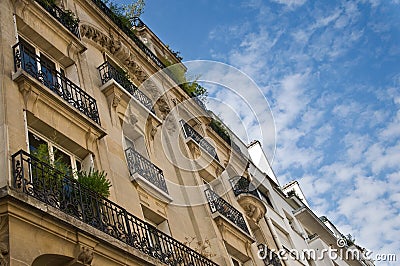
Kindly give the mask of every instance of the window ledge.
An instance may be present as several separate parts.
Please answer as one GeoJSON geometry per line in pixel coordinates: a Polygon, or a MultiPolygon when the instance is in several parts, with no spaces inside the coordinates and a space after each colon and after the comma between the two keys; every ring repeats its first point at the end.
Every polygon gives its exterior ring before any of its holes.
{"type": "Polygon", "coordinates": [[[39,118],[46,120],[49,120],[47,124],[53,124],[49,122],[53,118],[48,117],[41,113],[42,108],[38,107],[46,105],[52,109],[54,116],[58,115],[61,116],[77,125],[85,131],[88,139],[100,139],[106,135],[107,135],[106,130],[98,124],[83,114],[78,110],[52,91],[22,69],[18,69],[15,73],[12,74],[12,80],[16,82],[23,97],[24,104],[24,108],[39,118]]]}
{"type": "Polygon", "coordinates": [[[138,173],[134,173],[131,177],[131,182],[135,182],[147,192],[151,195],[164,202],[169,203],[173,200],[171,196],[160,189],[145,178],[138,173]]]}

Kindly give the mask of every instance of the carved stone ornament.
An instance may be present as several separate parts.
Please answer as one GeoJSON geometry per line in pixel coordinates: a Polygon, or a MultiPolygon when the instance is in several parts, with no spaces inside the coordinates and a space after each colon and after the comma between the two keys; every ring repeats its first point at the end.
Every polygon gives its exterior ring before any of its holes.
{"type": "Polygon", "coordinates": [[[111,34],[108,36],[98,29],[92,26],[85,24],[81,24],[80,28],[81,36],[90,39],[98,44],[107,50],[125,64],[125,65],[136,77],[141,83],[149,77],[144,70],[136,63],[136,55],[120,40],[116,38],[111,34]]]}
{"type": "Polygon", "coordinates": [[[192,153],[194,158],[196,159],[200,157],[201,156],[201,152],[199,146],[193,142],[189,142],[188,144],[189,148],[192,153]]]}
{"type": "Polygon", "coordinates": [[[93,250],[87,247],[82,247],[81,251],[78,256],[77,258],[79,262],[83,263],[85,265],[91,265],[91,264],[93,260],[94,255],[93,254],[93,250]]]}
{"type": "Polygon", "coordinates": [[[266,209],[262,201],[255,197],[251,195],[249,195],[241,194],[238,199],[239,204],[241,205],[247,216],[248,217],[253,220],[257,225],[259,221],[265,214],[266,212],[266,209]]]}
{"type": "Polygon", "coordinates": [[[166,100],[165,100],[162,96],[157,102],[158,109],[161,114],[161,117],[164,121],[168,115],[169,114],[171,109],[170,108],[166,100]]]}

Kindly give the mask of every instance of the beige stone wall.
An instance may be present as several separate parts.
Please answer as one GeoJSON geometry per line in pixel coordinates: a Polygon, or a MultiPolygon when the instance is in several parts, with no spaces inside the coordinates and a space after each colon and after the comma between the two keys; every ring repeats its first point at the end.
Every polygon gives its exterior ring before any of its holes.
{"type": "MultiPolygon", "coordinates": [[[[247,224],[245,212],[231,190],[229,179],[235,175],[249,175],[246,171],[247,162],[207,126],[210,120],[204,110],[193,104],[175,107],[189,97],[168,77],[158,77],[151,83],[139,88],[149,97],[156,101],[154,116],[115,83],[102,85],[98,68],[107,59],[129,72],[132,82],[139,87],[146,79],[159,70],[156,64],[141,51],[135,43],[124,34],[89,0],[64,1],[80,20],[81,40],[74,36],[33,0],[6,0],[1,2],[0,14],[1,26],[0,35],[1,39],[0,142],[0,187],[4,187],[10,178],[10,155],[21,149],[27,150],[26,136],[28,127],[49,138],[56,134],[56,143],[82,159],[89,154],[93,155],[95,168],[106,171],[112,184],[110,199],[141,219],[168,220],[168,225],[164,224],[159,228],[194,249],[200,250],[203,243],[210,241],[203,252],[219,265],[231,265],[229,253],[249,265],[261,265],[257,259],[254,233],[246,234],[221,215],[212,214],[204,198],[203,179],[209,182],[218,179],[215,190],[225,192],[222,198],[244,215],[247,224]],[[96,99],[101,125],[92,121],[28,74],[13,69],[13,56],[11,47],[16,43],[12,13],[15,13],[18,34],[64,68],[67,76],[83,90],[96,99]],[[137,138],[140,152],[154,164],[163,170],[172,202],[152,193],[138,182],[131,180],[125,156],[123,139],[124,131],[128,136],[137,138]],[[190,121],[194,116],[198,120],[195,129],[215,143],[219,161],[213,160],[197,144],[184,139],[178,120],[190,121]],[[174,151],[172,157],[167,156],[167,150],[174,151]],[[174,139],[165,142],[165,134],[174,139]],[[179,202],[192,202],[190,207],[179,202]],[[122,127],[130,123],[128,131],[122,127]],[[188,159],[183,161],[178,152],[188,159]],[[187,191],[181,187],[191,187],[187,191]],[[162,97],[158,97],[167,90],[162,97]]],[[[63,255],[46,259],[73,259],[77,257],[82,246],[90,248],[94,253],[93,265],[145,265],[144,258],[152,265],[160,264],[154,260],[106,235],[101,234],[91,227],[72,220],[66,222],[52,216],[66,216],[33,201],[20,206],[4,198],[2,202],[2,213],[8,217],[10,240],[9,245],[11,265],[32,265],[37,258],[45,260],[44,254],[63,255]],[[41,207],[41,212],[32,210],[41,207]],[[28,204],[36,204],[34,208],[28,204]]],[[[171,59],[171,54],[151,31],[147,31],[157,49],[158,56],[165,55],[171,59]]],[[[253,228],[261,231],[260,238],[269,243],[274,243],[264,220],[262,225],[253,228]]]]}

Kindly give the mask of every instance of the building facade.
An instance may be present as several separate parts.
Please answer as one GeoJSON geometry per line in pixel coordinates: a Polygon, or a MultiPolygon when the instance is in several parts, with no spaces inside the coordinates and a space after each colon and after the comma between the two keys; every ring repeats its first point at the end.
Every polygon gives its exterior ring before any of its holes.
{"type": "Polygon", "coordinates": [[[296,182],[281,187],[257,141],[248,146],[233,135],[228,136],[211,125],[215,118],[201,101],[185,90],[175,74],[185,72],[185,66],[180,64],[161,72],[167,66],[177,64],[179,60],[140,19],[132,20],[129,27],[100,0],[2,0],[0,6],[1,74],[0,97],[0,244],[1,250],[0,265],[289,265],[371,265],[370,261],[360,258],[353,259],[310,256],[282,256],[287,251],[335,247],[341,250],[361,250],[358,246],[338,243],[342,236],[327,220],[320,220],[310,209],[296,182]],[[77,181],[77,172],[91,173],[94,169],[105,172],[112,186],[108,198],[95,193],[93,188],[77,181]],[[46,160],[37,156],[44,146],[46,160]],[[60,165],[68,166],[69,173],[60,171],[60,165]]]}

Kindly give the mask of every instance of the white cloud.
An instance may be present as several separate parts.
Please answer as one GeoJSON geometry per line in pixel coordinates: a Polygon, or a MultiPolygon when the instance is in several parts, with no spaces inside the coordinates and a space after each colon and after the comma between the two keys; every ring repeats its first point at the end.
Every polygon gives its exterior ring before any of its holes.
{"type": "Polygon", "coordinates": [[[285,5],[289,7],[297,7],[302,5],[307,1],[305,0],[271,0],[277,3],[285,5]]]}
{"type": "MultiPolygon", "coordinates": [[[[400,74],[393,74],[393,84],[381,86],[386,76],[382,75],[376,84],[368,84],[377,73],[368,73],[372,68],[382,72],[381,65],[365,66],[366,60],[383,58],[388,51],[381,45],[371,45],[371,35],[382,44],[381,33],[388,33],[394,26],[379,15],[381,1],[340,1],[330,4],[311,4],[305,8],[298,8],[296,16],[301,16],[301,20],[291,17],[286,11],[304,5],[305,1],[291,1],[275,0],[283,6],[278,10],[270,11],[262,1],[252,1],[252,9],[261,11],[256,16],[257,24],[242,33],[225,55],[229,62],[237,66],[256,80],[269,98],[277,126],[277,154],[273,167],[281,183],[297,178],[317,215],[326,215],[347,232],[356,237],[356,243],[378,252],[400,250],[400,243],[394,243],[393,238],[399,235],[400,179],[400,113],[399,109],[400,99],[400,74]],[[363,9],[368,3],[372,15],[366,19],[363,9]]],[[[257,106],[261,102],[253,98],[257,106]]],[[[229,99],[235,107],[234,100],[229,99]]]]}

